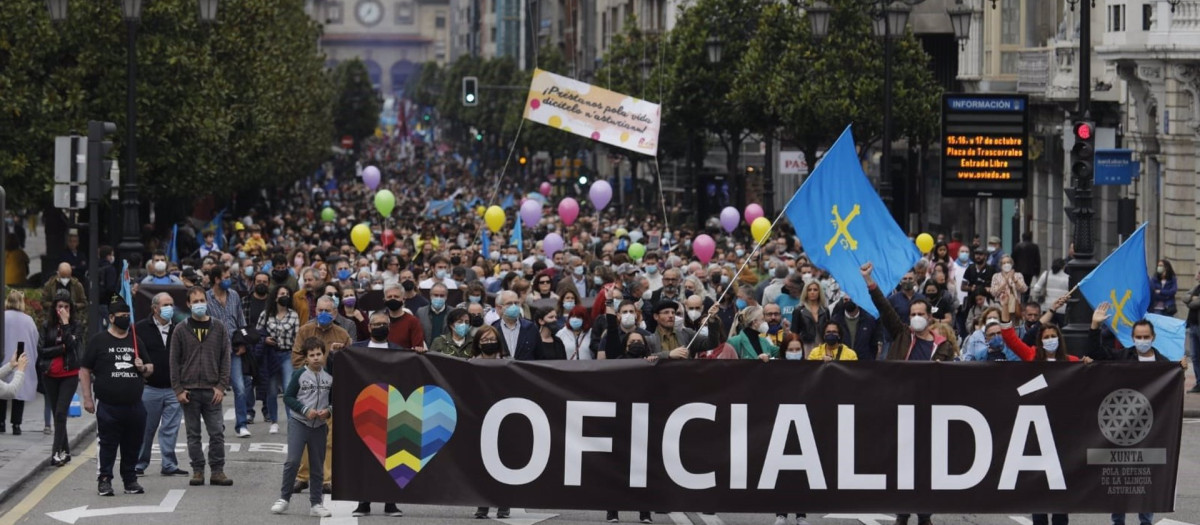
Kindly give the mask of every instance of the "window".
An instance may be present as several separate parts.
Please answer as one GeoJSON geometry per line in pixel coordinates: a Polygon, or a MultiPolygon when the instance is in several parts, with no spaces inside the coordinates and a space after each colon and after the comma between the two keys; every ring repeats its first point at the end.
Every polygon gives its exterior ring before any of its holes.
{"type": "Polygon", "coordinates": [[[1001,8],[1001,43],[1008,45],[1017,45],[1021,44],[1020,38],[1021,32],[1021,11],[1020,6],[1021,0],[1003,0],[1001,8]]]}
{"type": "Polygon", "coordinates": [[[1152,29],[1154,5],[1147,3],[1142,5],[1142,31],[1148,31],[1152,29]]]}
{"type": "Polygon", "coordinates": [[[439,14],[435,19],[435,29],[445,29],[446,25],[446,16],[439,14]]]}
{"type": "Polygon", "coordinates": [[[490,43],[494,44],[496,43],[497,35],[497,28],[493,26],[490,30],[490,43]]]}
{"type": "Polygon", "coordinates": [[[1126,26],[1125,13],[1125,5],[1109,5],[1107,8],[1107,32],[1123,32],[1126,26]]]}
{"type": "Polygon", "coordinates": [[[341,24],[343,20],[343,4],[339,1],[332,1],[325,4],[325,18],[327,24],[341,24]]]}
{"type": "Polygon", "coordinates": [[[1018,70],[1019,52],[1001,52],[1001,74],[1010,75],[1008,74],[1014,75],[1018,74],[1018,70]]]}
{"type": "Polygon", "coordinates": [[[414,10],[412,4],[407,1],[403,1],[395,3],[395,24],[400,25],[412,25],[414,22],[414,10]]]}

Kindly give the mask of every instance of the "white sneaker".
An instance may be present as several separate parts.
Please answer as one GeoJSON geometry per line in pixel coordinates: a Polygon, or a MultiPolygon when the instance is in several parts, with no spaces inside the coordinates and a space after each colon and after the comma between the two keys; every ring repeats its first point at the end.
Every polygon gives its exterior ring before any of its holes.
{"type": "Polygon", "coordinates": [[[278,434],[279,430],[279,425],[276,423],[272,423],[269,428],[269,434],[278,434]]]}
{"type": "Polygon", "coordinates": [[[326,517],[331,517],[332,513],[321,504],[313,504],[310,509],[310,516],[323,518],[326,517]]]}
{"type": "Polygon", "coordinates": [[[774,523],[774,525],[789,525],[789,521],[787,517],[785,516],[776,516],[774,523]]]}
{"type": "Polygon", "coordinates": [[[240,438],[247,438],[252,436],[250,435],[252,435],[248,429],[243,427],[243,428],[237,430],[237,436],[240,438]]]}
{"type": "Polygon", "coordinates": [[[289,504],[288,500],[279,499],[271,506],[271,512],[274,514],[280,514],[284,513],[287,509],[289,504]]]}

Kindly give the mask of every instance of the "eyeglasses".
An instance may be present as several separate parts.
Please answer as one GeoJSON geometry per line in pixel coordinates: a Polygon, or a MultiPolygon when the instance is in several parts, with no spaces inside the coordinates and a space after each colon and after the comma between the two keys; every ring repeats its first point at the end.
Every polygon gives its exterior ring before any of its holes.
{"type": "Polygon", "coordinates": [[[551,281],[549,280],[540,280],[536,283],[539,285],[547,285],[551,284],[551,281]]]}

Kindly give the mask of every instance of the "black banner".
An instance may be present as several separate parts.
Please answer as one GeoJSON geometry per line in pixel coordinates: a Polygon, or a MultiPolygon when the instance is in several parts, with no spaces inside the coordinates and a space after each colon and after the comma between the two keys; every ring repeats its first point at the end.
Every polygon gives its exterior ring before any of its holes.
{"type": "Polygon", "coordinates": [[[684,361],[647,362],[640,360],[531,362],[462,359],[351,347],[335,356],[334,499],[474,506],[720,512],[920,512],[924,513],[1079,512],[1164,512],[1173,510],[1181,433],[1184,375],[1177,363],[980,363],[684,361]]]}

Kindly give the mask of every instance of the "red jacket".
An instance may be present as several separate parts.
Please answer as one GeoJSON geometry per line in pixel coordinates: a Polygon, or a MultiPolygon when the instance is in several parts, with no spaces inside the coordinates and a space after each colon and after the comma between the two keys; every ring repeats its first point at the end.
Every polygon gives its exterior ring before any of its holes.
{"type": "MultiPolygon", "coordinates": [[[[1010,326],[1002,330],[1002,336],[1007,346],[1024,361],[1033,361],[1036,356],[1036,348],[1027,345],[1018,337],[1014,328],[1010,326]]],[[[1066,353],[1067,361],[1074,362],[1081,361],[1078,357],[1066,353]]],[[[1064,353],[1060,349],[1056,354],[1064,353]]]]}

